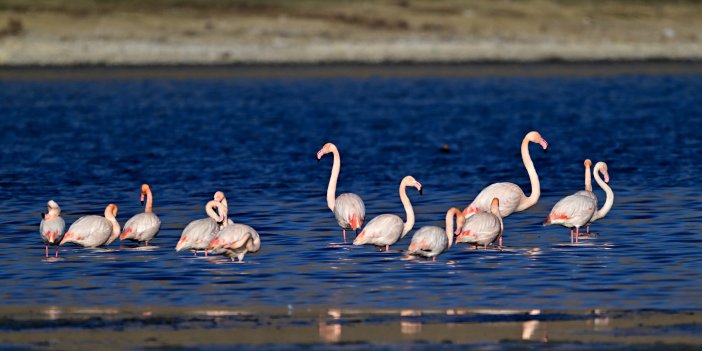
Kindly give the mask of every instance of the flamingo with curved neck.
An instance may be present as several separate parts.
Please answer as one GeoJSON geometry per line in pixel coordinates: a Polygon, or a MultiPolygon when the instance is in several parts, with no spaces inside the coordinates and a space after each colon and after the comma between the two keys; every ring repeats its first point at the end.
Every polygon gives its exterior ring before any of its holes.
{"type": "MultiPolygon", "coordinates": [[[[585,172],[584,185],[585,189],[574,193],[577,195],[583,195],[588,197],[592,199],[597,203],[597,198],[595,194],[592,190],[591,174],[590,170],[592,163],[590,159],[586,159],[584,162],[585,172]]],[[[589,222],[586,226],[586,234],[590,235],[590,227],[589,222]]]]}
{"type": "Polygon", "coordinates": [[[434,262],[437,256],[449,249],[452,245],[454,233],[454,215],[457,219],[457,230],[463,226],[465,219],[458,208],[452,208],[447,211],[445,218],[446,227],[443,229],[437,226],[426,226],[421,228],[413,235],[411,243],[408,248],[407,253],[409,255],[427,257],[431,257],[434,262]]]}
{"type": "Polygon", "coordinates": [[[368,223],[362,231],[356,238],[353,243],[355,245],[372,244],[378,246],[385,246],[387,252],[389,250],[389,246],[395,243],[409,232],[412,228],[415,222],[415,217],[412,205],[406,193],[406,187],[411,186],[417,188],[421,196],[422,192],[422,185],[411,176],[405,176],[401,182],[399,188],[399,194],[406,213],[406,221],[403,221],[399,216],[391,214],[383,214],[376,217],[368,223]]]}
{"type": "Polygon", "coordinates": [[[497,240],[499,248],[502,248],[502,238],[504,226],[499,209],[499,198],[492,199],[490,212],[480,212],[469,217],[465,222],[456,238],[456,243],[467,243],[475,246],[476,250],[480,245],[487,249],[487,246],[497,240]]]}
{"type": "Polygon", "coordinates": [[[543,150],[547,150],[548,144],[544,138],[537,131],[531,131],[525,135],[521,145],[521,154],[523,162],[528,173],[531,185],[531,194],[527,197],[517,184],[505,182],[492,184],[482,190],[469,206],[464,209],[463,213],[466,218],[478,212],[489,212],[491,204],[493,198],[499,198],[500,213],[503,218],[515,212],[519,212],[527,209],[537,203],[541,195],[539,178],[530,155],[528,146],[531,142],[540,144],[543,150]]]}
{"type": "Polygon", "coordinates": [[[327,204],[329,208],[334,214],[339,225],[342,229],[344,241],[346,243],[346,229],[358,230],[362,225],[365,219],[365,205],[359,196],[353,193],[344,193],[336,197],[336,190],[337,182],[340,170],[340,155],[336,146],[331,143],[326,143],[317,153],[318,162],[326,153],[333,153],[333,165],[327,191],[327,204]]]}
{"type": "Polygon", "coordinates": [[[86,247],[95,247],[103,245],[108,245],[117,239],[120,234],[120,226],[116,219],[118,209],[116,204],[110,204],[105,208],[104,217],[93,215],[82,217],[72,224],[61,241],[60,245],[67,243],[74,243],[86,247]]]}

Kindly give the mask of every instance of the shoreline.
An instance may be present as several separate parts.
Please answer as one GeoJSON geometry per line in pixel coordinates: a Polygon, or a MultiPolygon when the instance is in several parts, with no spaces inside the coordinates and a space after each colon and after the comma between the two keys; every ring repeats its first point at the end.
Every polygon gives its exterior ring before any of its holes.
{"type": "Polygon", "coordinates": [[[0,66],[0,80],[121,80],[144,79],[211,79],[216,80],[238,78],[263,79],[268,78],[410,78],[433,77],[437,78],[506,77],[546,77],[553,76],[600,77],[624,75],[661,75],[702,74],[702,60],[676,60],[659,59],[626,61],[616,60],[580,61],[566,61],[560,60],[525,62],[509,61],[457,62],[452,63],[436,62],[396,62],[374,63],[343,62],[323,63],[292,63],[270,64],[251,63],[202,65],[198,64],[154,65],[27,65],[0,66]]]}

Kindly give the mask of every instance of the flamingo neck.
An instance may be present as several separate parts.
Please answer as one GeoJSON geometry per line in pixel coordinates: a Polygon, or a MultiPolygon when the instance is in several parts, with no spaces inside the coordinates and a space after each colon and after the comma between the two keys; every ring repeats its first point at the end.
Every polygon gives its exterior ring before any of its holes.
{"type": "Polygon", "coordinates": [[[337,181],[339,175],[340,169],[340,155],[337,148],[335,146],[331,146],[331,151],[333,154],[334,160],[328,187],[327,194],[327,200],[328,206],[331,211],[334,211],[335,203],[335,196],[337,181]]]}
{"type": "Polygon", "coordinates": [[[406,193],[406,189],[407,185],[403,182],[401,182],[399,190],[399,194],[406,213],[407,218],[404,224],[403,230],[401,238],[405,236],[412,228],[415,222],[415,217],[412,205],[406,193]]]}
{"type": "Polygon", "coordinates": [[[595,169],[594,176],[595,180],[600,187],[604,190],[606,194],[606,198],[605,202],[601,208],[596,211],[591,220],[592,221],[599,219],[605,216],[610,211],[614,201],[614,196],[613,192],[611,188],[608,184],[603,181],[599,175],[599,169],[595,169]]]}
{"type": "Polygon", "coordinates": [[[462,215],[461,211],[460,210],[456,208],[451,208],[447,213],[445,218],[446,226],[445,231],[448,241],[448,247],[449,249],[452,245],[454,233],[453,231],[454,225],[454,216],[458,217],[462,215]]]}
{"type": "Polygon", "coordinates": [[[587,166],[585,168],[585,183],[584,183],[586,192],[587,191],[592,192],[591,172],[590,168],[591,167],[587,166]]]}
{"type": "Polygon", "coordinates": [[[222,204],[215,201],[209,201],[205,207],[206,213],[209,217],[213,219],[217,222],[221,222],[226,220],[226,217],[225,208],[222,204]],[[214,211],[213,207],[217,207],[220,212],[219,215],[214,211]]]}
{"type": "Polygon", "coordinates": [[[51,220],[60,217],[60,209],[51,208],[48,212],[44,217],[45,220],[51,220]]]}
{"type": "Polygon", "coordinates": [[[120,226],[113,214],[109,212],[105,212],[105,218],[111,223],[112,227],[112,233],[109,239],[106,243],[105,245],[108,245],[113,242],[119,237],[120,233],[120,226]]]}
{"type": "Polygon", "coordinates": [[[150,213],[152,212],[152,208],[153,200],[152,193],[150,189],[151,188],[148,188],[146,194],[146,200],[145,211],[146,213],[150,213]]]}
{"type": "Polygon", "coordinates": [[[530,156],[529,151],[529,140],[526,136],[522,141],[521,148],[521,153],[523,161],[529,175],[531,186],[531,194],[527,197],[522,198],[518,207],[516,211],[521,211],[526,209],[536,204],[540,196],[540,184],[538,176],[530,156]]]}

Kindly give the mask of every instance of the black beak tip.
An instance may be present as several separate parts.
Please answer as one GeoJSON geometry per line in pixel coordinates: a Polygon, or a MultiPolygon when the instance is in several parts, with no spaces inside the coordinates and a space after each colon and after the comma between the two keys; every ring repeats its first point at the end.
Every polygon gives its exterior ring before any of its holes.
{"type": "Polygon", "coordinates": [[[142,199],[141,204],[143,206],[144,206],[144,202],[142,199]]]}
{"type": "Polygon", "coordinates": [[[45,214],[43,213],[41,213],[41,218],[44,219],[45,219],[45,214]]]}
{"type": "Polygon", "coordinates": [[[543,148],[544,153],[548,153],[548,148],[544,149],[543,148]]]}
{"type": "Polygon", "coordinates": [[[419,194],[422,195],[423,195],[423,189],[422,187],[419,191],[419,194]]]}
{"type": "Polygon", "coordinates": [[[320,158],[316,158],[318,164],[320,161],[322,160],[320,158]]]}

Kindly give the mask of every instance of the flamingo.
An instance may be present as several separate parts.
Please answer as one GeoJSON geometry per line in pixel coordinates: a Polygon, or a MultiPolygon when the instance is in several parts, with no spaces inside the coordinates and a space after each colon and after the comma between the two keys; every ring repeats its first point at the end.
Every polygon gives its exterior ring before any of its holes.
{"type": "MultiPolygon", "coordinates": [[[[574,194],[587,196],[592,198],[597,204],[597,198],[594,192],[592,191],[591,174],[590,170],[592,163],[590,159],[586,159],[584,162],[585,170],[585,178],[584,183],[585,189],[577,192],[574,194]]],[[[589,222],[586,226],[586,231],[588,235],[590,232],[590,227],[589,222]]]]}
{"type": "MultiPolygon", "coordinates": [[[[256,230],[247,225],[236,223],[230,223],[224,219],[224,228],[222,228],[208,245],[207,249],[217,254],[223,254],[229,257],[234,261],[234,256],[238,258],[239,262],[242,262],[245,255],[249,252],[256,252],[260,249],[261,245],[260,237],[256,230]]],[[[226,219],[228,213],[228,209],[224,208],[224,218],[226,219]]]]}
{"type": "Polygon", "coordinates": [[[344,193],[335,198],[336,186],[340,170],[340,156],[337,147],[331,143],[327,143],[317,152],[317,160],[320,161],[321,157],[328,153],[332,153],[334,158],[330,179],[327,191],[327,201],[329,209],[333,212],[337,221],[343,232],[344,243],[346,241],[346,229],[358,230],[363,225],[365,218],[365,207],[361,198],[357,195],[353,193],[344,193]]]}
{"type": "Polygon", "coordinates": [[[464,209],[463,214],[467,218],[476,213],[481,212],[489,212],[491,207],[491,202],[493,198],[499,198],[501,218],[508,216],[514,212],[519,212],[527,209],[538,202],[540,195],[540,186],[539,179],[530,156],[528,147],[530,142],[536,143],[540,144],[543,150],[547,150],[548,144],[544,138],[537,131],[530,131],[524,138],[521,145],[521,153],[523,162],[528,172],[532,188],[531,196],[527,197],[518,185],[509,182],[493,183],[482,190],[469,206],[464,209]]]}
{"type": "Polygon", "coordinates": [[[421,196],[422,193],[422,185],[411,176],[405,176],[400,184],[399,191],[400,197],[405,209],[407,217],[406,223],[399,216],[391,214],[382,214],[372,219],[355,239],[352,244],[356,245],[371,244],[378,246],[385,246],[387,252],[389,250],[389,246],[395,243],[409,232],[413,227],[415,220],[413,209],[410,201],[406,193],[406,186],[412,186],[418,189],[421,196]]]}
{"type": "Polygon", "coordinates": [[[408,255],[420,256],[430,258],[435,261],[437,256],[450,248],[452,244],[454,235],[453,228],[455,215],[457,219],[457,230],[463,226],[465,219],[458,208],[452,208],[447,211],[445,218],[446,225],[445,230],[437,226],[426,226],[419,229],[414,235],[407,251],[408,255]]]}
{"type": "Polygon", "coordinates": [[[143,184],[141,188],[141,202],[144,206],[144,200],[146,196],[146,205],[143,213],[136,214],[126,222],[124,229],[120,237],[120,240],[130,239],[140,242],[144,241],[146,246],[148,246],[150,240],[154,238],[159,231],[160,227],[160,220],[156,214],[152,212],[152,208],[153,198],[151,190],[148,184],[143,184]]]}
{"type": "Polygon", "coordinates": [[[40,224],[40,234],[45,244],[45,254],[48,259],[48,245],[56,246],[55,257],[58,257],[59,249],[59,243],[63,236],[65,228],[65,222],[61,216],[61,210],[58,204],[53,200],[49,200],[47,203],[47,214],[41,213],[42,220],[40,224]]]}
{"type": "MultiPolygon", "coordinates": [[[[587,190],[583,191],[579,191],[560,200],[555,205],[544,222],[544,225],[560,224],[571,229],[571,243],[578,243],[579,228],[584,225],[588,224],[591,220],[597,209],[597,201],[593,194],[588,194],[587,190]],[[575,233],[573,230],[575,227],[575,233]]],[[[600,177],[598,175],[596,179],[600,177]]]]}
{"type": "Polygon", "coordinates": [[[499,198],[493,198],[491,204],[490,212],[480,212],[473,215],[467,219],[456,239],[456,243],[460,242],[475,245],[476,250],[480,245],[487,249],[487,245],[492,243],[498,239],[498,245],[501,249],[502,245],[503,223],[499,207],[500,203],[499,198]]]}
{"type": "MultiPolygon", "coordinates": [[[[592,223],[606,216],[611,209],[613,205],[614,201],[614,195],[612,190],[607,183],[609,182],[608,167],[605,162],[598,162],[594,168],[594,174],[595,180],[601,188],[605,191],[606,195],[605,203],[603,204],[602,208],[596,210],[594,214],[588,223],[587,222],[588,227],[592,223]],[[604,176],[604,181],[600,178],[599,173],[601,172],[604,176]]],[[[595,204],[597,204],[597,200],[595,198],[595,204]]]]}
{"type": "Polygon", "coordinates": [[[216,234],[220,230],[220,225],[224,220],[225,207],[217,201],[211,200],[206,205],[205,209],[208,217],[190,222],[185,228],[182,233],[180,239],[175,248],[177,252],[186,249],[193,249],[196,257],[198,250],[205,250],[205,256],[207,256],[207,247],[216,234]],[[215,212],[216,207],[219,213],[215,212]]]}
{"type": "Polygon", "coordinates": [[[60,245],[67,243],[74,243],[89,248],[93,248],[104,245],[108,245],[117,239],[120,233],[120,226],[116,219],[118,209],[117,205],[111,203],[106,208],[104,212],[104,217],[92,215],[82,217],[72,224],[61,241],[60,245]]]}

